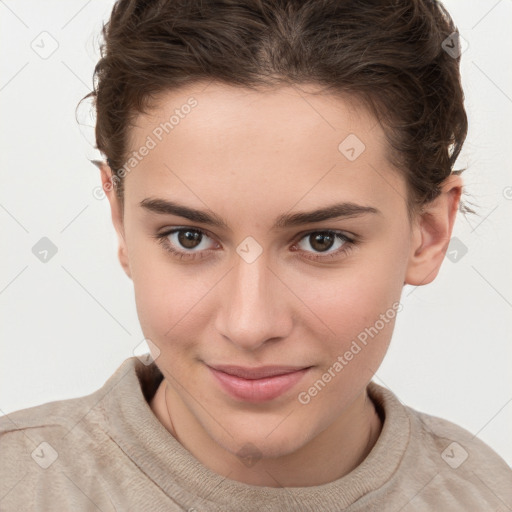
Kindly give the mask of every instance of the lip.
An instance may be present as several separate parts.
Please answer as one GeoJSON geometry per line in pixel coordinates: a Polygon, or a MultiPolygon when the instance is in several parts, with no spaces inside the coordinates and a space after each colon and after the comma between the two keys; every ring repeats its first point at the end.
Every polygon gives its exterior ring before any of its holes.
{"type": "Polygon", "coordinates": [[[296,385],[309,370],[312,367],[269,366],[252,368],[228,365],[217,365],[213,367],[207,366],[215,378],[220,385],[222,389],[235,399],[255,403],[259,403],[272,400],[283,394],[296,385]]]}

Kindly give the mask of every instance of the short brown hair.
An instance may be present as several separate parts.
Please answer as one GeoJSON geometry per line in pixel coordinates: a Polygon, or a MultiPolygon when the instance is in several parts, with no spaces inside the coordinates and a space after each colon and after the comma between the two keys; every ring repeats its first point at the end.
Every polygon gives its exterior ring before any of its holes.
{"type": "MultiPolygon", "coordinates": [[[[381,123],[389,143],[389,161],[404,175],[408,190],[408,213],[436,198],[440,192],[440,184],[454,171],[453,167],[467,135],[467,119],[459,72],[460,54],[451,54],[443,49],[448,38],[452,47],[459,42],[458,32],[451,17],[439,1],[424,0],[118,0],[113,7],[109,21],[102,27],[101,57],[94,70],[94,90],[83,99],[92,97],[96,111],[96,143],[114,173],[126,164],[129,128],[139,114],[147,113],[151,103],[160,94],[200,80],[212,80],[243,87],[274,86],[305,83],[316,83],[329,93],[348,94],[362,101],[381,123]]],[[[116,191],[123,202],[123,179],[117,178],[116,191]]],[[[468,213],[473,211],[461,203],[460,209],[468,213]]]]}

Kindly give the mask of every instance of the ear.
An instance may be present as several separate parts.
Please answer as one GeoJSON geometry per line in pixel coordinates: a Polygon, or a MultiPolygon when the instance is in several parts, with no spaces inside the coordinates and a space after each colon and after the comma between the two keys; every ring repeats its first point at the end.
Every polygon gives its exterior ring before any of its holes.
{"type": "Polygon", "coordinates": [[[459,206],[463,183],[461,177],[457,175],[451,175],[442,183],[441,193],[435,200],[425,206],[415,219],[412,227],[411,250],[404,283],[418,286],[427,284],[433,281],[437,275],[445,256],[450,240],[456,216],[459,206]]]}
{"type": "Polygon", "coordinates": [[[110,204],[112,221],[118,237],[118,257],[122,267],[129,278],[132,278],[130,269],[125,237],[122,207],[116,191],[114,176],[111,169],[108,164],[104,162],[97,163],[101,174],[102,187],[110,204]]]}

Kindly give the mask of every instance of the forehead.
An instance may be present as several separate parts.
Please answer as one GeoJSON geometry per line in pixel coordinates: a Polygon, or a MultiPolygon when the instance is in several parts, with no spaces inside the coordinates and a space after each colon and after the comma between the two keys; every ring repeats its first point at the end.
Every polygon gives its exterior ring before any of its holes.
{"type": "Polygon", "coordinates": [[[368,111],[352,97],[320,93],[316,86],[290,86],[253,90],[213,82],[195,84],[160,95],[149,113],[138,117],[129,134],[129,152],[144,153],[126,176],[125,198],[135,201],[147,196],[185,194],[197,204],[197,199],[215,196],[220,204],[234,195],[253,203],[256,196],[267,205],[278,203],[280,208],[291,207],[300,200],[304,207],[322,202],[346,200],[377,203],[382,207],[405,201],[405,186],[402,177],[386,160],[387,145],[382,128],[368,111]]]}

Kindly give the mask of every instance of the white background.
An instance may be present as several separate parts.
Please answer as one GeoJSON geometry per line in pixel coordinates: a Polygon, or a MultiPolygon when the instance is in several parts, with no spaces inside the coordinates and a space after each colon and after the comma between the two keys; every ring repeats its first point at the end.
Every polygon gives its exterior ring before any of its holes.
{"type": "MultiPolygon", "coordinates": [[[[81,126],[75,120],[76,103],[91,89],[93,68],[97,61],[101,21],[108,19],[112,2],[84,1],[25,1],[5,0],[0,2],[0,81],[1,171],[0,214],[2,237],[0,288],[1,335],[0,382],[0,414],[48,402],[86,395],[98,389],[143,339],[136,313],[132,283],[124,274],[117,260],[115,236],[106,199],[96,200],[92,191],[100,185],[99,171],[87,159],[101,157],[94,148],[93,121],[86,102],[78,112],[81,126]],[[46,264],[36,259],[31,248],[43,237],[48,237],[59,250],[46,264]],[[45,49],[51,48],[51,37],[40,33],[47,32],[59,44],[55,52],[44,60],[32,48],[45,37],[45,49]]],[[[458,167],[469,166],[464,176],[472,201],[479,206],[479,217],[458,217],[454,234],[468,249],[456,263],[446,259],[435,283],[417,288],[406,286],[391,348],[374,381],[391,389],[402,402],[418,410],[451,420],[481,438],[512,465],[512,342],[512,240],[510,223],[512,211],[512,29],[512,0],[445,1],[468,47],[462,58],[462,74],[471,129],[458,167]]]]}

